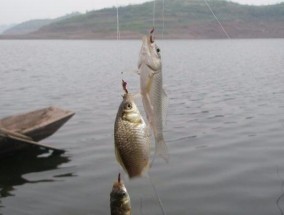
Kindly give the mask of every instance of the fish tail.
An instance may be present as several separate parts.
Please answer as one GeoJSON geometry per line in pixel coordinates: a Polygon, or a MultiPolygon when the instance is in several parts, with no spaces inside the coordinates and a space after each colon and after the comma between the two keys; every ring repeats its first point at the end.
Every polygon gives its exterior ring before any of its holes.
{"type": "Polygon", "coordinates": [[[169,158],[167,146],[165,142],[163,137],[157,137],[159,138],[155,138],[156,145],[155,152],[155,156],[157,155],[162,158],[168,163],[169,162],[169,158]]]}

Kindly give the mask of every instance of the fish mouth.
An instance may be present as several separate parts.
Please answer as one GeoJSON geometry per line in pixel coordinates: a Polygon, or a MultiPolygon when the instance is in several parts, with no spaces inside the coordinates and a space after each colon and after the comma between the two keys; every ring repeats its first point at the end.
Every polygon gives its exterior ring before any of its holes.
{"type": "Polygon", "coordinates": [[[144,47],[148,49],[147,50],[149,53],[151,49],[151,46],[154,42],[154,36],[153,38],[154,28],[152,28],[149,34],[150,35],[147,35],[143,36],[142,41],[144,42],[142,42],[144,47]]]}
{"type": "Polygon", "coordinates": [[[140,114],[132,111],[131,112],[127,112],[125,110],[122,116],[122,119],[131,122],[129,123],[141,124],[142,122],[141,117],[140,119],[140,114]]]}
{"type": "Polygon", "coordinates": [[[154,31],[154,26],[150,32],[149,39],[150,37],[150,42],[153,43],[154,43],[153,35],[154,31]]]}
{"type": "Polygon", "coordinates": [[[143,47],[148,51],[146,52],[150,52],[151,41],[150,36],[146,35],[144,36],[143,36],[142,41],[143,47]]]}
{"type": "MultiPolygon", "coordinates": [[[[157,71],[160,69],[159,63],[160,57],[158,53],[156,53],[155,47],[156,47],[153,36],[154,28],[153,28],[148,35],[144,35],[142,39],[142,47],[140,53],[140,61],[146,63],[143,65],[146,65],[150,70],[157,71]]],[[[139,70],[142,65],[142,63],[141,62],[138,66],[139,70]]]]}

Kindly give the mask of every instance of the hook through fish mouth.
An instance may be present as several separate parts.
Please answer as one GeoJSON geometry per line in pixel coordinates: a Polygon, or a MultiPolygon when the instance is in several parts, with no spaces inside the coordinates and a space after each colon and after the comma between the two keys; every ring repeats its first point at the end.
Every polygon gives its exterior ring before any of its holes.
{"type": "Polygon", "coordinates": [[[120,184],[121,180],[121,174],[119,172],[118,177],[118,181],[120,184]]]}
{"type": "Polygon", "coordinates": [[[155,29],[153,28],[155,27],[153,27],[150,32],[150,42],[153,43],[154,43],[153,34],[155,29]]]}
{"type": "MultiPolygon", "coordinates": [[[[128,94],[127,85],[127,81],[126,83],[123,79],[122,82],[122,87],[125,92],[125,94],[128,94]]],[[[119,177],[120,179],[120,174],[119,177]]]]}

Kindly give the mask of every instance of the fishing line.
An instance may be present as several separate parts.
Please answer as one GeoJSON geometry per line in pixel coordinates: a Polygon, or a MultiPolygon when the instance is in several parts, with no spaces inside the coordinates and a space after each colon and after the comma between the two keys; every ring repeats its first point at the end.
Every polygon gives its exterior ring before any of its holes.
{"type": "Polygon", "coordinates": [[[232,39],[231,38],[221,23],[218,18],[215,14],[210,6],[207,1],[208,0],[204,0],[205,3],[209,9],[216,20],[220,26],[223,32],[224,32],[228,39],[232,39]]]}
{"type": "Polygon", "coordinates": [[[153,181],[152,180],[150,176],[150,174],[148,178],[153,189],[155,196],[155,197],[158,201],[160,207],[163,215],[167,215],[166,214],[163,204],[157,191],[153,181]]]}
{"type": "Polygon", "coordinates": [[[144,198],[140,197],[140,215],[144,215],[143,210],[143,199],[144,198]]]}
{"type": "Polygon", "coordinates": [[[165,21],[165,14],[164,16],[165,10],[165,0],[162,0],[162,39],[164,39],[164,35],[165,21]]]}
{"type": "MultiPolygon", "coordinates": [[[[118,45],[118,50],[121,50],[121,46],[120,42],[121,36],[120,29],[119,14],[119,7],[118,0],[116,0],[116,16],[117,32],[117,40],[119,44],[118,45]]],[[[121,78],[123,81],[124,77],[124,73],[125,72],[121,71],[121,78]]],[[[121,56],[120,54],[118,58],[120,59],[119,62],[123,61],[121,60],[121,56]]]]}
{"type": "Polygon", "coordinates": [[[117,40],[121,39],[120,38],[120,33],[119,18],[119,11],[118,6],[119,8],[118,3],[118,1],[116,0],[116,5],[117,19],[117,40]]]}
{"type": "Polygon", "coordinates": [[[153,27],[155,27],[155,23],[156,9],[156,0],[154,0],[153,5],[153,27]]]}
{"type": "MultiPolygon", "coordinates": [[[[162,0],[162,39],[164,39],[164,35],[165,23],[165,14],[164,16],[165,8],[165,0],[162,0]]],[[[154,0],[153,3],[153,28],[155,28],[156,16],[156,0],[154,0]]]]}

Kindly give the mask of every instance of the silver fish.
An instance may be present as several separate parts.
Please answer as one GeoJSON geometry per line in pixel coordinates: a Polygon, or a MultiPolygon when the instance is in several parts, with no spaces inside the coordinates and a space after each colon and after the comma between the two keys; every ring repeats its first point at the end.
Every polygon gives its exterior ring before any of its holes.
{"type": "Polygon", "coordinates": [[[162,63],[161,59],[160,50],[153,40],[152,36],[153,30],[152,30],[151,34],[143,37],[143,41],[140,53],[138,65],[138,73],[140,76],[140,89],[142,97],[143,106],[146,113],[147,119],[154,134],[155,140],[156,149],[155,154],[156,154],[164,159],[168,162],[168,152],[167,147],[164,140],[163,131],[163,127],[164,127],[167,109],[167,95],[163,87],[162,67],[162,63]]]}
{"type": "Polygon", "coordinates": [[[131,206],[130,197],[127,191],[125,186],[121,180],[120,178],[120,174],[118,175],[118,179],[113,185],[112,190],[110,194],[110,203],[111,215],[131,215],[131,206]]]}
{"type": "Polygon", "coordinates": [[[149,169],[150,151],[150,134],[149,129],[142,117],[134,101],[134,96],[128,93],[123,96],[123,100],[120,105],[117,114],[114,127],[115,153],[117,160],[123,168],[128,174],[130,178],[142,176],[149,169]]]}

